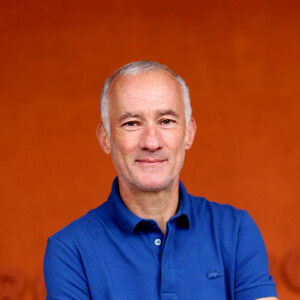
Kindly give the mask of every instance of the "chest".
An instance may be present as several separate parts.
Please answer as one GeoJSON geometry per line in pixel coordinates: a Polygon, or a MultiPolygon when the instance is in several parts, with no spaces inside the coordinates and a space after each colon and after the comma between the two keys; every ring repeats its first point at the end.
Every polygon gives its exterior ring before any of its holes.
{"type": "Polygon", "coordinates": [[[171,228],[164,237],[158,230],[145,231],[125,236],[121,239],[113,235],[105,237],[100,241],[95,241],[94,247],[88,249],[89,255],[94,260],[83,261],[88,281],[92,299],[136,299],[151,300],[160,299],[164,300],[205,299],[232,299],[233,279],[230,277],[234,270],[230,257],[224,257],[224,250],[219,239],[212,235],[208,238],[200,232],[187,231],[186,229],[176,230],[171,228]]]}

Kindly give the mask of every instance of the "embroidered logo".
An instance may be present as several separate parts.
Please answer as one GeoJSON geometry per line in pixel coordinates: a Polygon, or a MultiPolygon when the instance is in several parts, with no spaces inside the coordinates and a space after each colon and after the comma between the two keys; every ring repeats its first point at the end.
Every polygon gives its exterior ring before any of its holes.
{"type": "Polygon", "coordinates": [[[207,274],[207,278],[210,279],[215,279],[219,277],[222,277],[223,275],[223,270],[211,270],[213,271],[208,271],[207,274]]]}

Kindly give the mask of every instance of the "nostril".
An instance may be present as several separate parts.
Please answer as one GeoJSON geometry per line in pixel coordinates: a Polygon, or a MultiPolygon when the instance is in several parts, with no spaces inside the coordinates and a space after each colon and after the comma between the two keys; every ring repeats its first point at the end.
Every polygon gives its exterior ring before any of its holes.
{"type": "Polygon", "coordinates": [[[140,141],[140,145],[141,149],[152,151],[155,151],[162,148],[162,140],[159,135],[152,132],[151,135],[148,131],[148,133],[144,135],[144,136],[140,141]]]}

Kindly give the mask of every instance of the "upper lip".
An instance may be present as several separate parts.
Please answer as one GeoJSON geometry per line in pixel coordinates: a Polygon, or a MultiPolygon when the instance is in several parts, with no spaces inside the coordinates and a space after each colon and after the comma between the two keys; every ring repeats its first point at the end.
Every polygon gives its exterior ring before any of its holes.
{"type": "Polygon", "coordinates": [[[162,162],[166,160],[165,159],[157,158],[141,158],[136,160],[139,162],[152,163],[162,162]]]}

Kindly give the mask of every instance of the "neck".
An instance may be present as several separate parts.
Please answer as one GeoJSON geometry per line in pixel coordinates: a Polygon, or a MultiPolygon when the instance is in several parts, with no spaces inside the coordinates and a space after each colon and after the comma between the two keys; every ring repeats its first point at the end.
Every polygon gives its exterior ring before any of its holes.
{"type": "Polygon", "coordinates": [[[179,199],[179,179],[175,180],[167,189],[161,191],[155,192],[151,192],[134,189],[127,185],[123,180],[119,179],[119,185],[120,195],[124,203],[129,210],[138,216],[145,219],[152,219],[156,221],[161,230],[163,234],[165,234],[167,221],[174,215],[175,215],[178,207],[179,199]]]}

